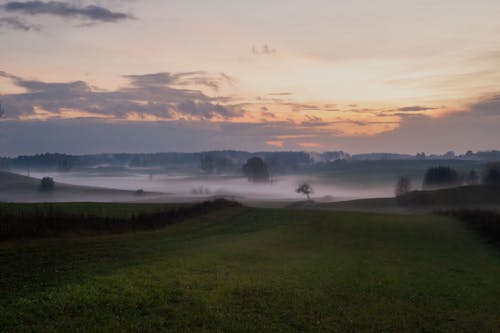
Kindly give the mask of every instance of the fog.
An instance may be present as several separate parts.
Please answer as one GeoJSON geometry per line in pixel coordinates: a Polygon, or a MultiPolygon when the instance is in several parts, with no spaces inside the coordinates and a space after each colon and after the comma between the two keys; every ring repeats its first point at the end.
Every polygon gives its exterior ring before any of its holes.
{"type": "Polygon", "coordinates": [[[311,176],[288,175],[275,177],[270,183],[250,183],[245,177],[227,176],[203,176],[164,174],[158,174],[152,175],[135,171],[125,173],[113,174],[108,173],[70,172],[65,173],[53,172],[31,172],[31,177],[42,178],[48,176],[53,178],[56,183],[61,183],[95,187],[135,191],[141,189],[147,192],[155,192],[167,194],[171,201],[186,199],[194,199],[213,196],[233,197],[237,200],[303,200],[305,197],[296,193],[295,190],[299,183],[306,181],[312,185],[314,190],[313,199],[324,201],[335,201],[379,197],[388,197],[393,195],[393,184],[364,186],[357,184],[347,184],[339,180],[335,181],[330,179],[326,183],[324,179],[311,176]]]}

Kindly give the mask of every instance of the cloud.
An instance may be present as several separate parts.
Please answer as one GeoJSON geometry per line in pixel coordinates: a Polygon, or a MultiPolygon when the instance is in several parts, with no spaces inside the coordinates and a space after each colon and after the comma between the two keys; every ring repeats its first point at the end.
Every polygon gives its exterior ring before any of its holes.
{"type": "Polygon", "coordinates": [[[415,105],[416,106],[411,106],[401,107],[397,109],[397,111],[408,112],[428,111],[439,109],[440,108],[433,107],[429,107],[425,106],[415,105]]]}
{"type": "Polygon", "coordinates": [[[204,72],[180,73],[160,73],[125,76],[129,81],[129,85],[113,91],[96,90],[84,81],[64,82],[46,82],[35,80],[27,80],[5,72],[0,71],[0,76],[12,81],[14,85],[25,89],[25,92],[13,94],[3,94],[2,99],[9,118],[20,119],[36,116],[38,111],[48,112],[53,115],[62,117],[65,110],[77,110],[82,113],[108,116],[118,119],[147,119],[170,120],[186,117],[190,119],[227,119],[242,115],[242,110],[221,104],[226,99],[219,97],[211,97],[196,89],[176,86],[187,84],[187,81],[206,85],[209,81],[215,83],[209,85],[218,85],[215,78],[211,76],[205,76],[204,72]]]}
{"type": "Polygon", "coordinates": [[[216,75],[203,71],[194,71],[190,72],[185,72],[173,73],[163,72],[151,74],[139,75],[130,75],[124,76],[131,81],[132,86],[141,87],[151,87],[167,85],[186,86],[191,86],[195,85],[208,87],[216,91],[220,89],[222,85],[230,85],[234,83],[234,79],[230,76],[224,73],[214,74],[216,75]]]}
{"type": "Polygon", "coordinates": [[[8,16],[10,17],[0,17],[0,27],[7,27],[15,30],[28,31],[39,31],[41,30],[41,26],[28,23],[21,19],[17,17],[13,16],[8,16]]]}
{"type": "Polygon", "coordinates": [[[0,149],[3,155],[31,154],[52,151],[80,154],[86,153],[182,151],[204,151],[218,149],[232,149],[253,151],[270,149],[266,141],[284,141],[280,139],[272,139],[275,135],[286,137],[287,142],[284,147],[297,149],[301,148],[293,141],[306,137],[316,143],[317,133],[312,137],[303,130],[285,122],[278,122],[262,124],[173,120],[165,122],[113,121],[85,118],[87,119],[49,119],[45,121],[31,120],[24,121],[16,120],[5,120],[3,124],[2,140],[0,140],[0,149]]]}
{"type": "Polygon", "coordinates": [[[41,15],[39,14],[51,15],[68,18],[75,18],[101,22],[115,22],[134,18],[132,15],[120,12],[116,12],[106,8],[94,5],[90,5],[83,7],[79,7],[69,3],[57,1],[51,1],[47,2],[39,1],[29,1],[23,2],[15,1],[11,1],[4,4],[2,7],[5,11],[19,13],[27,15],[41,15]]]}
{"type": "Polygon", "coordinates": [[[290,96],[294,94],[291,92],[277,92],[275,93],[270,93],[267,95],[276,96],[290,96]]]}
{"type": "Polygon", "coordinates": [[[402,119],[400,126],[394,130],[370,136],[362,135],[345,136],[328,128],[306,127],[287,122],[269,121],[262,123],[232,122],[218,121],[208,122],[201,120],[186,121],[178,120],[156,122],[112,121],[87,118],[83,119],[49,119],[45,121],[36,121],[4,120],[2,129],[3,133],[0,148],[2,154],[11,155],[39,153],[49,151],[75,153],[118,152],[195,151],[226,149],[257,151],[273,148],[288,150],[314,149],[327,151],[341,149],[351,153],[374,152],[399,152],[414,153],[422,151],[433,153],[440,153],[452,150],[457,151],[499,149],[500,135],[498,128],[500,116],[471,111],[451,114],[437,118],[420,115],[402,119]]]}
{"type": "Polygon", "coordinates": [[[266,141],[266,144],[272,146],[277,147],[281,147],[279,148],[283,147],[284,143],[284,141],[279,141],[275,140],[277,141],[269,140],[271,141],[266,141]]]}
{"type": "Polygon", "coordinates": [[[273,48],[266,44],[265,44],[261,46],[257,46],[253,45],[251,50],[253,55],[268,55],[266,56],[275,55],[277,52],[277,50],[273,48]]]}
{"type": "Polygon", "coordinates": [[[471,105],[470,108],[471,111],[485,115],[500,115],[500,95],[495,95],[497,96],[490,97],[471,105]]]}
{"type": "Polygon", "coordinates": [[[323,144],[315,142],[300,142],[299,141],[298,146],[305,148],[323,148],[324,146],[323,144]]]}

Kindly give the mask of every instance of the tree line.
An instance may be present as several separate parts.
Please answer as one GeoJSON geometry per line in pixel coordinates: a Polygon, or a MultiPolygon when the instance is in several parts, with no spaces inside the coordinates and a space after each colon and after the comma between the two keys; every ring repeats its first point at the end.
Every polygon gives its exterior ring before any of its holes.
{"type": "MultiPolygon", "coordinates": [[[[443,166],[431,167],[425,172],[422,183],[422,189],[434,189],[438,188],[459,186],[466,185],[475,185],[482,184],[492,186],[500,186],[500,162],[489,162],[486,166],[481,174],[474,169],[464,173],[457,170],[451,167],[443,166]]],[[[395,189],[395,195],[400,196],[412,190],[411,180],[409,176],[401,176],[397,181],[395,189]]]]}

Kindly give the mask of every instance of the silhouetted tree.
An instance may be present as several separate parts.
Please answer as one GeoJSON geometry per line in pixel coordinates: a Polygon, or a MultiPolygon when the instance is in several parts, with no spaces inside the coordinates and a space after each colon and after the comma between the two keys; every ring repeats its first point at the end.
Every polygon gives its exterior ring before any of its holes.
{"type": "Polygon", "coordinates": [[[304,182],[297,187],[296,192],[297,193],[301,194],[306,195],[308,200],[310,200],[310,194],[312,194],[314,192],[312,186],[308,183],[304,182]]]}
{"type": "Polygon", "coordinates": [[[45,192],[50,192],[54,190],[55,188],[55,183],[52,177],[45,177],[41,179],[39,187],[39,190],[45,192]]]}
{"type": "Polygon", "coordinates": [[[484,183],[488,185],[500,185],[500,162],[491,162],[487,164],[485,173],[484,178],[484,183]]]}
{"type": "Polygon", "coordinates": [[[259,157],[255,157],[248,159],[246,163],[242,167],[243,172],[249,181],[258,182],[264,182],[269,181],[269,173],[268,168],[265,162],[259,157]]]}
{"type": "Polygon", "coordinates": [[[396,198],[407,193],[411,190],[411,183],[410,178],[406,176],[403,176],[399,178],[396,184],[395,191],[396,198]]]}
{"type": "Polygon", "coordinates": [[[428,188],[429,187],[455,186],[461,183],[460,175],[455,169],[448,167],[438,166],[440,167],[433,167],[428,169],[425,174],[423,182],[423,186],[428,188]]]}
{"type": "Polygon", "coordinates": [[[468,185],[475,185],[479,183],[479,176],[475,169],[473,169],[467,174],[467,178],[466,180],[468,185]]]}

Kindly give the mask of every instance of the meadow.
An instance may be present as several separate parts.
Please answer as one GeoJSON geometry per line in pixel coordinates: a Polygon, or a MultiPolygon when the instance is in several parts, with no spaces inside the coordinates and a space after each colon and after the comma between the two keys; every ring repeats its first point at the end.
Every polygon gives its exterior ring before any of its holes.
{"type": "MultiPolygon", "coordinates": [[[[500,252],[459,220],[444,216],[383,214],[296,209],[270,209],[236,206],[209,212],[157,230],[95,236],[69,236],[47,239],[13,240],[0,243],[0,331],[98,332],[103,331],[138,332],[269,332],[322,331],[326,332],[383,331],[429,332],[440,331],[500,331],[500,252]]],[[[128,204],[106,204],[111,211],[124,209],[128,204]]]]}

